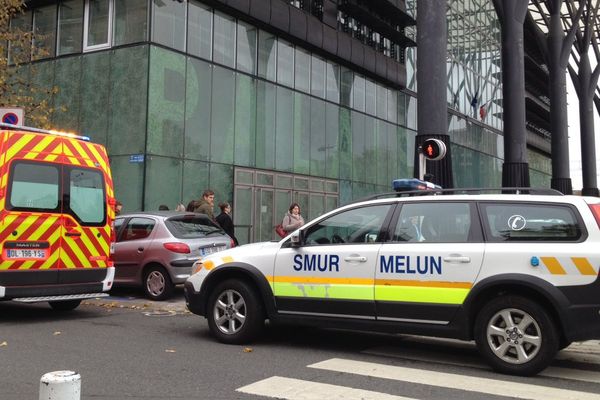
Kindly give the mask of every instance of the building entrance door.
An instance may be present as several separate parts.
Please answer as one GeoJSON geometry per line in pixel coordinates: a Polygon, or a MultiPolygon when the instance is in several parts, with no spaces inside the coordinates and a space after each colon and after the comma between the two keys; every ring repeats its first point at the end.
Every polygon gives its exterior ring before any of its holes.
{"type": "Polygon", "coordinates": [[[235,168],[233,216],[236,234],[240,244],[262,241],[266,241],[279,238],[274,231],[274,227],[281,222],[291,203],[296,201],[300,206],[302,215],[306,221],[316,217],[338,206],[338,181],[267,171],[242,168],[235,168]]]}

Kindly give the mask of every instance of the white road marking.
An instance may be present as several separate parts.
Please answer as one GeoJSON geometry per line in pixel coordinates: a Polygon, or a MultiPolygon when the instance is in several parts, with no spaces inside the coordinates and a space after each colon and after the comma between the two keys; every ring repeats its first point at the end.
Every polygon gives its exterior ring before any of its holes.
{"type": "Polygon", "coordinates": [[[377,392],[358,389],[341,386],[308,381],[276,376],[268,378],[237,389],[236,391],[249,394],[257,395],[279,399],[300,400],[321,400],[325,398],[329,400],[335,400],[339,399],[352,400],[416,400],[410,398],[398,396],[377,392]]]}
{"type": "Polygon", "coordinates": [[[570,400],[574,399],[583,400],[600,400],[600,394],[549,387],[537,385],[483,378],[418,369],[343,359],[335,358],[307,366],[318,369],[407,382],[494,395],[533,400],[570,400]]]}
{"type": "MultiPolygon", "coordinates": [[[[465,360],[458,361],[449,359],[449,357],[438,354],[434,356],[427,354],[415,354],[414,350],[407,351],[394,347],[383,346],[369,349],[362,351],[362,353],[389,357],[399,358],[414,361],[430,362],[446,365],[459,366],[482,369],[491,369],[487,364],[465,360]]],[[[568,368],[556,367],[548,367],[537,375],[539,376],[574,380],[595,383],[600,383],[600,372],[568,368]]]]}

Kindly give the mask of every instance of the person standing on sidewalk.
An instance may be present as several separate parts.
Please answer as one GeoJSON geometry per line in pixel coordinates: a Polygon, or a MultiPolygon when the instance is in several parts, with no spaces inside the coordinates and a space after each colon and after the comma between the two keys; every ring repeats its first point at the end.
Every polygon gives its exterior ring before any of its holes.
{"type": "Polygon", "coordinates": [[[199,213],[206,214],[211,220],[216,221],[215,218],[213,208],[214,210],[214,191],[210,190],[211,189],[206,189],[203,193],[201,198],[198,203],[198,204],[194,210],[194,212],[199,213]]]}

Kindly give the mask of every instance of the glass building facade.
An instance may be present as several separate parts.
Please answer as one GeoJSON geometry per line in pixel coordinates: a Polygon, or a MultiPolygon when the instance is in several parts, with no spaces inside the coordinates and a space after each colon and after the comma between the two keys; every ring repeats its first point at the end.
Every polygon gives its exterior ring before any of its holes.
{"type": "MultiPolygon", "coordinates": [[[[396,89],[291,41],[264,26],[256,26],[198,1],[144,0],[69,0],[30,9],[12,23],[29,24],[45,38],[37,44],[47,50],[47,58],[35,61],[38,72],[32,78],[34,84],[59,87],[53,100],[55,128],[84,134],[108,147],[117,196],[126,211],[157,209],[160,204],[174,205],[197,199],[206,187],[215,190],[217,201],[233,201],[236,231],[241,243],[273,238],[273,226],[278,223],[292,200],[301,203],[303,216],[312,218],[339,205],[373,193],[389,191],[392,179],[413,176],[413,159],[416,130],[416,109],[415,48],[404,51],[396,44],[384,41],[371,43],[396,62],[406,62],[408,88],[396,89]]],[[[456,187],[500,186],[502,161],[502,126],[499,27],[492,5],[487,0],[449,1],[448,92],[448,125],[451,142],[456,187]],[[479,7],[470,19],[461,16],[468,4],[479,7]]],[[[532,186],[549,186],[550,166],[548,157],[532,152],[529,157],[532,186]]],[[[349,26],[342,13],[337,17],[341,28],[349,26]]],[[[409,13],[414,7],[414,0],[407,3],[409,13]]]]}

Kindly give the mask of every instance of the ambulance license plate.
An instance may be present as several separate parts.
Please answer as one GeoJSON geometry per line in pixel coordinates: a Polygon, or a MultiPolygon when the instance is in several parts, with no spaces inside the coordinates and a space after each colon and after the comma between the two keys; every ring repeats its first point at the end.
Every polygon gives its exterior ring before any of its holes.
{"type": "Polygon", "coordinates": [[[10,241],[4,242],[3,257],[5,259],[18,259],[41,260],[48,258],[50,247],[48,242],[10,241]]]}
{"type": "Polygon", "coordinates": [[[20,249],[7,249],[6,254],[8,259],[46,259],[46,250],[20,249]]]}

